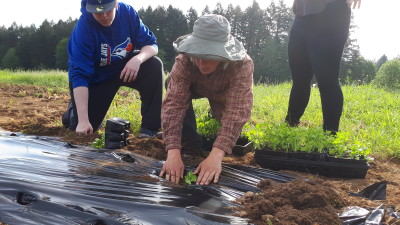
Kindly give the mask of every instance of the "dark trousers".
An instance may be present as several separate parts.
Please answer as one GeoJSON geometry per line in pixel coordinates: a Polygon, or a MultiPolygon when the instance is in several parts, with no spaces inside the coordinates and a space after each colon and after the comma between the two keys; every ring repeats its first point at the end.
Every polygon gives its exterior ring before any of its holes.
{"type": "Polygon", "coordinates": [[[351,11],[346,4],[346,0],[338,0],[327,5],[327,7],[322,13],[309,15],[302,17],[296,16],[290,33],[288,50],[289,58],[289,62],[292,74],[293,85],[291,90],[287,115],[286,120],[290,125],[294,126],[298,124],[308,104],[311,90],[311,82],[314,74],[318,83],[321,99],[323,118],[323,126],[324,130],[336,132],[338,129],[343,107],[343,95],[339,81],[339,76],[340,64],[344,46],[348,37],[351,11]]]}
{"type": "MultiPolygon", "coordinates": [[[[120,78],[120,74],[117,74],[112,78],[101,83],[91,85],[88,87],[89,91],[88,112],[89,120],[94,130],[98,130],[113,100],[115,95],[121,86],[129,87],[137,90],[140,94],[142,119],[141,128],[144,128],[152,130],[159,130],[161,127],[161,113],[162,93],[163,89],[162,85],[163,81],[163,65],[161,61],[158,57],[153,57],[141,64],[141,65],[136,78],[133,82],[125,83],[120,78]]],[[[72,130],[76,130],[78,119],[72,87],[70,83],[71,98],[71,102],[66,113],[63,117],[63,125],[72,130]]]]}
{"type": "MultiPolygon", "coordinates": [[[[202,149],[202,140],[200,135],[198,134],[197,129],[196,119],[192,102],[193,99],[199,99],[203,97],[195,93],[196,92],[191,91],[189,106],[187,110],[183,121],[182,136],[182,151],[198,150],[202,149]]],[[[170,76],[166,80],[165,85],[165,87],[167,90],[170,79],[170,76]]]]}

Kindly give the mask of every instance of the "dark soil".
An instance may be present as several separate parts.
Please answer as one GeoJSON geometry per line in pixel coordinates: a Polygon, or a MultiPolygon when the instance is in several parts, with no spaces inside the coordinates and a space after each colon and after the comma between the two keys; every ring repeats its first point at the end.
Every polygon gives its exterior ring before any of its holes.
{"type": "MultiPolygon", "coordinates": [[[[283,171],[296,175],[302,178],[289,183],[276,183],[269,180],[262,181],[259,186],[262,191],[258,193],[248,193],[236,201],[243,206],[236,209],[237,215],[248,218],[255,224],[269,224],[268,220],[273,224],[302,224],[306,225],[323,224],[342,224],[336,213],[343,212],[347,206],[357,206],[369,209],[375,208],[382,204],[386,207],[393,206],[396,210],[400,210],[400,164],[391,160],[375,160],[372,164],[365,179],[350,179],[328,178],[311,174],[292,171],[283,171]],[[387,195],[385,200],[375,201],[349,195],[349,192],[357,193],[369,185],[383,181],[388,182],[387,189],[387,195]]],[[[67,92],[50,91],[43,87],[14,85],[0,84],[0,129],[13,132],[21,132],[32,135],[59,137],[63,141],[79,145],[89,145],[100,135],[96,134],[88,136],[80,136],[62,127],[61,118],[69,102],[69,96],[67,92]]],[[[137,139],[131,134],[129,143],[123,150],[162,160],[166,158],[164,143],[158,139],[137,139]]],[[[249,153],[242,157],[228,156],[224,157],[224,163],[231,164],[258,166],[255,162],[253,153],[249,153]]],[[[207,154],[192,155],[188,154],[183,156],[184,164],[196,166],[207,154]]],[[[159,181],[150,177],[136,177],[131,179],[151,180],[159,181]]],[[[385,221],[390,220],[386,216],[385,221]]],[[[395,224],[387,222],[384,224],[395,224]]]]}
{"type": "Polygon", "coordinates": [[[242,216],[245,215],[257,224],[265,224],[265,221],[270,221],[274,224],[341,224],[341,220],[336,214],[344,205],[340,194],[330,183],[317,178],[307,179],[297,179],[289,183],[275,183],[269,180],[262,180],[259,185],[262,191],[256,194],[248,193],[238,201],[243,207],[236,209],[241,210],[238,214],[242,216]]]}

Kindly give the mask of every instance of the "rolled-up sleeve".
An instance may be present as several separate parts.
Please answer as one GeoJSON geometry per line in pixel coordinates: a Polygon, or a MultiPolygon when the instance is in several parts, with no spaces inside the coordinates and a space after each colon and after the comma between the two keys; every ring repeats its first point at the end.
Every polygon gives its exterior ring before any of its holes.
{"type": "Polygon", "coordinates": [[[175,149],[181,149],[181,139],[182,135],[183,119],[186,113],[187,109],[189,105],[190,95],[190,84],[191,84],[189,71],[186,66],[188,59],[181,55],[177,55],[175,62],[170,74],[170,81],[167,89],[166,96],[163,102],[161,116],[163,132],[163,139],[166,146],[166,150],[175,149]]]}
{"type": "Polygon", "coordinates": [[[213,146],[221,149],[227,153],[230,154],[236,142],[245,123],[250,119],[253,103],[253,76],[254,66],[252,61],[250,58],[246,58],[242,66],[235,68],[233,79],[229,89],[227,99],[221,120],[221,126],[218,131],[218,134],[213,146]]]}

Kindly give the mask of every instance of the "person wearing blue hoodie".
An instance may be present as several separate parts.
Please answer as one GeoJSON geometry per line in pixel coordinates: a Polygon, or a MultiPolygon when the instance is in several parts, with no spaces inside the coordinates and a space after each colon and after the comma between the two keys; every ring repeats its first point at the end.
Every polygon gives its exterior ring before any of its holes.
{"type": "Polygon", "coordinates": [[[154,137],[161,126],[160,116],[162,99],[163,65],[160,59],[156,56],[158,49],[156,38],[147,26],[143,24],[136,10],[130,5],[114,0],[81,0],[81,15],[69,39],[68,48],[69,59],[68,63],[69,67],[68,71],[71,94],[71,101],[62,119],[63,125],[79,134],[90,134],[99,129],[113,99],[118,90],[123,85],[137,90],[140,94],[142,122],[139,137],[154,137]]]}

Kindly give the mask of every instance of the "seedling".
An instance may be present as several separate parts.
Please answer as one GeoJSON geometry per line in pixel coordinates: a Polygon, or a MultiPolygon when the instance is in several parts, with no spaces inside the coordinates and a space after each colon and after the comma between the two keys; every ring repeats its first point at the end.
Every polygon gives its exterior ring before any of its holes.
{"type": "Polygon", "coordinates": [[[8,108],[12,108],[11,107],[13,103],[13,99],[12,98],[9,100],[8,107],[8,108]]]}
{"type": "Polygon", "coordinates": [[[96,138],[91,145],[91,147],[98,148],[98,149],[106,147],[105,146],[105,133],[101,131],[99,131],[100,138],[96,138]]]}
{"type": "Polygon", "coordinates": [[[42,98],[43,97],[42,93],[34,93],[34,96],[37,98],[42,98]]]}
{"type": "Polygon", "coordinates": [[[196,182],[197,178],[197,177],[191,170],[190,173],[189,171],[185,177],[184,176],[185,182],[186,184],[190,185],[195,182],[196,182]]]}

